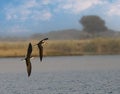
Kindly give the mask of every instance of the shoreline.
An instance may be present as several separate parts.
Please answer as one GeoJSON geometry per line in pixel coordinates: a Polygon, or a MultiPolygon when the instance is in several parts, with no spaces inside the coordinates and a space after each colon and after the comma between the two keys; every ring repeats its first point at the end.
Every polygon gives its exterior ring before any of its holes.
{"type": "MultiPolygon", "coordinates": [[[[43,58],[46,57],[68,57],[69,56],[71,57],[74,56],[72,57],[77,56],[109,56],[114,55],[112,56],[116,55],[120,55],[120,54],[85,54],[83,55],[47,55],[43,56],[43,58]]],[[[0,56],[0,58],[24,58],[26,56],[0,56]]],[[[32,56],[36,58],[40,56],[32,56]]]]}
{"type": "MultiPolygon", "coordinates": [[[[44,45],[43,54],[45,56],[76,56],[93,55],[119,55],[120,53],[120,38],[112,39],[114,38],[94,38],[96,39],[80,40],[49,40],[48,39],[47,44],[44,45]]],[[[0,57],[24,57],[26,53],[29,41],[28,40],[26,41],[19,41],[15,42],[11,41],[12,42],[5,41],[7,42],[0,42],[0,57]]],[[[35,57],[39,56],[39,53],[37,45],[36,47],[33,47],[32,57],[33,56],[35,57]]],[[[36,43],[36,40],[31,40],[31,43],[34,44],[36,43]]]]}

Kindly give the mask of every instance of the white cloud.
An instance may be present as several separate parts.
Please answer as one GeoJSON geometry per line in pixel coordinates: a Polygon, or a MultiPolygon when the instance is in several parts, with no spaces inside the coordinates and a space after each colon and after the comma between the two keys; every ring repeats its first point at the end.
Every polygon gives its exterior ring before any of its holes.
{"type": "Polygon", "coordinates": [[[51,1],[49,0],[42,0],[42,2],[40,2],[44,5],[47,5],[51,3],[51,1]]]}
{"type": "Polygon", "coordinates": [[[21,20],[19,21],[33,20],[37,21],[42,20],[48,20],[55,14],[51,14],[53,13],[60,12],[76,14],[80,14],[81,12],[89,9],[95,7],[96,9],[97,5],[101,5],[103,7],[110,8],[107,11],[108,14],[111,15],[120,15],[119,8],[120,10],[120,0],[117,0],[116,3],[113,4],[109,2],[109,0],[79,0],[28,0],[30,1],[26,0],[20,0],[22,1],[18,1],[17,7],[16,5],[14,5],[11,1],[11,4],[10,5],[6,5],[7,7],[6,6],[5,11],[6,19],[9,20],[21,20]],[[22,2],[22,3],[18,3],[20,2],[22,2]]]}
{"type": "MultiPolygon", "coordinates": [[[[57,0],[59,1],[56,0],[57,4],[58,4],[57,9],[54,10],[61,11],[61,10],[68,13],[76,14],[80,14],[82,11],[86,11],[86,10],[94,7],[94,9],[95,7],[97,11],[97,6],[101,6],[102,9],[104,9],[103,12],[103,14],[108,13],[106,14],[113,15],[120,15],[120,10],[119,12],[120,6],[120,0],[116,0],[112,1],[108,0],[57,0]]],[[[52,3],[52,0],[51,1],[52,3]]]]}
{"type": "Polygon", "coordinates": [[[26,3],[22,6],[26,8],[31,8],[37,6],[39,4],[35,1],[37,0],[29,0],[29,3],[28,1],[24,2],[26,3]]]}
{"type": "Polygon", "coordinates": [[[49,20],[52,16],[52,15],[49,11],[45,10],[42,11],[42,9],[40,13],[40,11],[34,11],[32,17],[31,15],[31,19],[38,20],[44,20],[42,21],[46,20],[49,20]]]}
{"type": "Polygon", "coordinates": [[[29,2],[26,0],[21,0],[22,3],[21,4],[19,0],[18,3],[18,5],[16,6],[12,3],[5,8],[6,13],[5,13],[7,21],[8,20],[20,20],[24,21],[28,19],[28,20],[32,18],[32,20],[36,19],[41,20],[49,20],[52,16],[52,15],[51,11],[56,10],[62,11],[76,13],[74,14],[79,14],[80,12],[85,10],[95,5],[100,4],[104,2],[104,0],[29,0],[29,2]],[[49,7],[53,5],[54,5],[54,7],[49,7]],[[40,19],[42,18],[39,18],[39,16],[44,18],[40,19]],[[44,11],[46,12],[43,12],[44,11]]]}
{"type": "Polygon", "coordinates": [[[62,9],[64,11],[71,12],[77,14],[78,14],[83,11],[92,7],[96,5],[105,3],[105,1],[101,0],[68,0],[64,1],[66,0],[61,0],[60,5],[59,3],[58,9],[61,10],[62,9]]]}
{"type": "MultiPolygon", "coordinates": [[[[5,12],[7,13],[5,13],[7,21],[8,20],[14,20],[12,19],[17,20],[23,20],[21,21],[30,20],[35,20],[33,19],[37,20],[35,19],[40,20],[47,20],[51,18],[52,14],[51,15],[50,11],[46,12],[42,12],[47,10],[45,8],[44,10],[41,4],[41,2],[37,2],[36,0],[29,0],[29,2],[25,0],[26,1],[22,2],[24,3],[17,6],[13,5],[14,4],[9,5],[5,8],[5,12]],[[44,17],[42,19],[39,17],[44,17]]],[[[47,2],[50,0],[46,1],[46,2],[44,0],[44,5],[46,3],[47,5],[47,2]]]]}
{"type": "Polygon", "coordinates": [[[109,8],[108,15],[116,15],[120,16],[120,0],[119,0],[115,2],[116,3],[110,4],[109,8]]]}
{"type": "Polygon", "coordinates": [[[44,17],[41,17],[45,19],[43,20],[49,20],[52,16],[53,15],[49,12],[44,12],[42,16],[44,17]]]}
{"type": "Polygon", "coordinates": [[[10,14],[6,14],[6,19],[8,20],[12,19],[11,15],[10,14]]]}

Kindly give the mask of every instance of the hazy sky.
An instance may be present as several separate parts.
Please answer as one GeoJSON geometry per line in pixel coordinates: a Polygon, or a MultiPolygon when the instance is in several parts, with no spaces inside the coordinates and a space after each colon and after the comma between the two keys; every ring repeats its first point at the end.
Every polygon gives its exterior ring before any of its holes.
{"type": "Polygon", "coordinates": [[[82,27],[79,23],[79,19],[80,20],[82,16],[87,15],[97,15],[101,17],[106,22],[106,26],[111,29],[120,31],[120,0],[0,0],[0,35],[18,35],[18,36],[23,34],[26,35],[34,33],[39,33],[57,30],[69,29],[73,28],[78,29],[82,29],[82,27]]]}

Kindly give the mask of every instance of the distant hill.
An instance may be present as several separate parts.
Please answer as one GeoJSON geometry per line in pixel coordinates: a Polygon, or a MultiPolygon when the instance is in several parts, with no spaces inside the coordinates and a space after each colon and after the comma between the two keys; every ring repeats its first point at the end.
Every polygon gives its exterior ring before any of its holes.
{"type": "Polygon", "coordinates": [[[3,37],[5,38],[1,37],[0,36],[0,41],[22,41],[30,39],[37,39],[39,40],[43,38],[47,37],[51,40],[73,40],[86,39],[100,37],[105,37],[103,38],[107,37],[114,38],[120,37],[120,32],[118,31],[109,30],[105,32],[90,33],[87,32],[74,29],[69,29],[65,30],[53,31],[50,32],[44,33],[38,33],[34,34],[29,37],[3,37]]]}
{"type": "Polygon", "coordinates": [[[45,37],[47,37],[52,40],[68,40],[77,39],[75,40],[80,39],[95,38],[96,37],[120,37],[120,32],[115,31],[111,30],[109,30],[105,32],[93,33],[89,33],[87,32],[74,29],[69,29],[67,30],[53,31],[46,33],[42,33],[34,34],[29,38],[34,39],[41,39],[45,37]]]}
{"type": "Polygon", "coordinates": [[[66,30],[56,31],[52,31],[47,33],[39,34],[35,34],[31,36],[31,38],[36,39],[44,38],[45,37],[49,37],[49,38],[54,40],[55,39],[60,40],[73,39],[79,39],[81,34],[80,35],[81,31],[80,30],[70,29],[66,30]]]}

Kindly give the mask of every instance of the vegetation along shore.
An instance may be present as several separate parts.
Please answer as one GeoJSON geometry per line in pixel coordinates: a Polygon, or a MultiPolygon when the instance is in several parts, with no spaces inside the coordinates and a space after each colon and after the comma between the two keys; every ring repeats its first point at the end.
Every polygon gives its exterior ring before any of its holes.
{"type": "MultiPolygon", "coordinates": [[[[92,39],[78,40],[48,40],[46,44],[44,44],[44,56],[54,56],[77,55],[98,55],[115,54],[120,54],[120,38],[96,38],[92,39]]],[[[1,40],[0,45],[0,57],[21,57],[25,56],[28,43],[31,41],[31,42],[34,46],[38,40],[30,40],[29,41],[26,41],[11,41],[13,42],[6,41],[2,42],[1,40]]],[[[39,49],[37,47],[33,47],[34,52],[31,54],[34,56],[38,56],[39,54],[37,50],[39,49]]]]}

